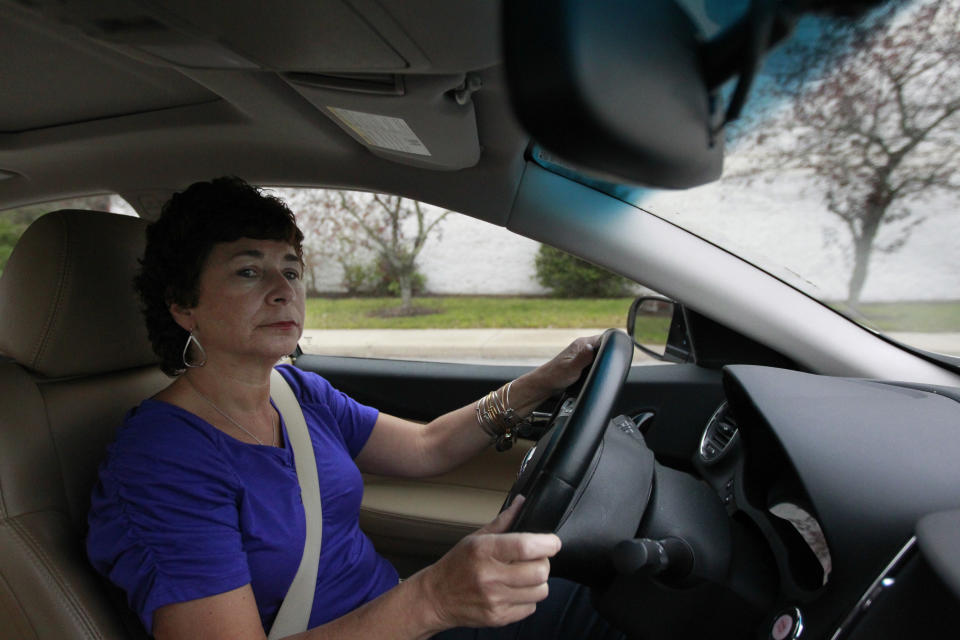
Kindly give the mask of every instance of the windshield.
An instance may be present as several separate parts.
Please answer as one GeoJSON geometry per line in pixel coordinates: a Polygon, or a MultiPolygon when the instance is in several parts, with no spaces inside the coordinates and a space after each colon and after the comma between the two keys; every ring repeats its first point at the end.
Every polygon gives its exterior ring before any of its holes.
{"type": "MultiPolygon", "coordinates": [[[[736,254],[857,321],[902,342],[924,350],[960,355],[960,90],[960,0],[892,2],[856,21],[816,17],[801,19],[792,37],[768,56],[740,119],[728,126],[723,179],[685,191],[667,191],[583,181],[684,228],[736,254]]],[[[551,162],[541,155],[540,161],[551,169],[551,162]]]]}

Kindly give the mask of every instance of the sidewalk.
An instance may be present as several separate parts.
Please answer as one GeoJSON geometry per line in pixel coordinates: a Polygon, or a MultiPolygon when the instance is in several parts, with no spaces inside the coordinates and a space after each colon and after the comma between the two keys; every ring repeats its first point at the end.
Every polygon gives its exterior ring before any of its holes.
{"type": "Polygon", "coordinates": [[[432,359],[438,358],[507,360],[550,359],[577,337],[599,334],[603,329],[473,329],[451,330],[412,329],[386,330],[308,330],[304,330],[301,346],[305,352],[329,355],[346,355],[366,357],[404,358],[409,357],[432,359]]]}
{"type": "MultiPolygon", "coordinates": [[[[496,360],[528,364],[545,361],[555,355],[576,338],[600,333],[603,329],[484,329],[438,330],[423,329],[375,330],[358,329],[354,330],[305,330],[300,345],[308,353],[366,357],[469,360],[473,361],[496,360]]],[[[934,352],[960,356],[960,332],[947,333],[891,333],[890,337],[912,346],[934,352]]],[[[637,349],[634,363],[648,359],[637,349]]]]}

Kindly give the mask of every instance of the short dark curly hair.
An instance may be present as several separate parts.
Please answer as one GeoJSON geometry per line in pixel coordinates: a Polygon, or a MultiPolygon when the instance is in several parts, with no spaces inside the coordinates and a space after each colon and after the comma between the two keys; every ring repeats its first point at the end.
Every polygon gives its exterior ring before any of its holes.
{"type": "Polygon", "coordinates": [[[198,304],[198,283],[203,266],[214,244],[248,238],[285,241],[292,246],[301,260],[303,236],[289,207],[279,198],[268,194],[236,177],[221,177],[208,182],[198,182],[173,195],[163,207],[160,218],[148,226],[146,233],[146,248],[133,284],[140,297],[149,337],[154,350],[161,359],[161,368],[169,376],[179,375],[185,369],[181,354],[189,334],[174,321],[168,307],[174,303],[190,309],[198,304]]]}

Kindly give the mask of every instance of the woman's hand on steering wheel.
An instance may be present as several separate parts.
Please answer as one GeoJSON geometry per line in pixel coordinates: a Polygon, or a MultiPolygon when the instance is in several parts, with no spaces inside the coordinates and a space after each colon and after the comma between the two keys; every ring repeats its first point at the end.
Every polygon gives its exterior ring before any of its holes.
{"type": "Polygon", "coordinates": [[[578,381],[592,361],[601,341],[602,335],[598,335],[577,338],[555,357],[538,368],[534,373],[544,388],[548,395],[564,390],[578,381]]]}
{"type": "Polygon", "coordinates": [[[522,505],[524,498],[518,497],[510,507],[502,512],[490,523],[462,540],[436,563],[410,579],[421,583],[426,593],[426,600],[434,608],[439,629],[460,626],[478,627],[501,626],[525,618],[535,610],[536,604],[548,596],[549,559],[560,550],[560,538],[553,534],[505,533],[522,505]]]}

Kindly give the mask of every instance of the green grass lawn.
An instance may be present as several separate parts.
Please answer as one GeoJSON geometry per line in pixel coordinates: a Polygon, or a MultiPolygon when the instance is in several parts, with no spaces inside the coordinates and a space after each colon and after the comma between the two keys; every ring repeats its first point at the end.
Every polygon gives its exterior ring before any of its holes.
{"type": "MultiPolygon", "coordinates": [[[[624,327],[632,298],[600,299],[563,299],[531,297],[508,297],[457,296],[415,298],[415,305],[438,310],[433,314],[401,317],[377,317],[375,311],[400,306],[397,298],[308,298],[306,329],[395,329],[530,328],[593,328],[624,327]]],[[[917,331],[921,332],[960,331],[960,301],[937,302],[871,303],[861,305],[861,311],[878,329],[886,331],[917,331]]],[[[664,318],[642,318],[641,334],[651,336],[661,335],[668,320],[664,318]]]]}
{"type": "Polygon", "coordinates": [[[960,332],[960,301],[941,301],[935,302],[865,303],[860,305],[859,311],[873,326],[882,331],[943,332],[960,332]]]}
{"type": "MultiPolygon", "coordinates": [[[[400,307],[396,298],[312,298],[307,301],[306,329],[428,329],[503,328],[624,328],[632,298],[598,299],[572,299],[505,297],[479,297],[457,296],[415,298],[414,305],[440,311],[432,314],[402,317],[380,317],[371,314],[385,308],[400,307]]],[[[662,340],[668,327],[669,318],[639,318],[638,329],[641,340],[662,340]]]]}
{"type": "Polygon", "coordinates": [[[307,301],[306,327],[314,329],[333,328],[339,329],[356,328],[442,328],[447,329],[470,328],[563,328],[624,326],[632,298],[600,299],[565,299],[510,297],[424,297],[414,299],[415,306],[438,310],[438,313],[401,317],[378,317],[371,314],[381,309],[400,306],[397,298],[312,298],[307,301]]]}

